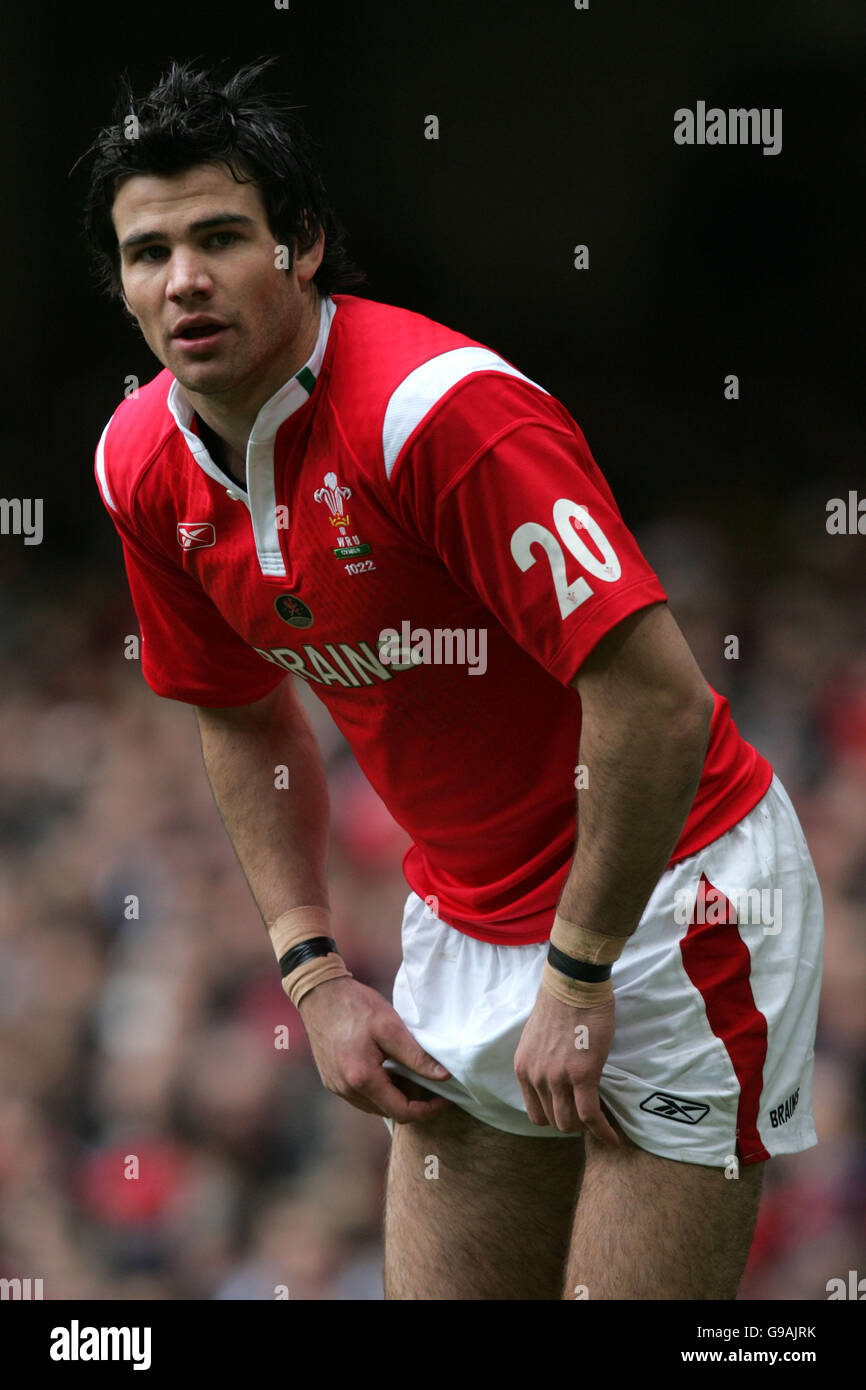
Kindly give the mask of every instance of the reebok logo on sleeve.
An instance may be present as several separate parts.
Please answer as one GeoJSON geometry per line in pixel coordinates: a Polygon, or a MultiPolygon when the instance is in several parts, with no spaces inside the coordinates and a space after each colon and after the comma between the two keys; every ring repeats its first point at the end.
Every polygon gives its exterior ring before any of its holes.
{"type": "Polygon", "coordinates": [[[215,526],[211,523],[186,522],[177,524],[177,539],[182,549],[187,550],[207,547],[215,545],[215,526]]]}

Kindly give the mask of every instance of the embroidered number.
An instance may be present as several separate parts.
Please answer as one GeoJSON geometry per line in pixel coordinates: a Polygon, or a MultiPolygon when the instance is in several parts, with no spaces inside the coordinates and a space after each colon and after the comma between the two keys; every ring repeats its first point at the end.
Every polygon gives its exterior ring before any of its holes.
{"type": "MultiPolygon", "coordinates": [[[[585,507],[565,498],[559,498],[553,508],[553,520],[562,541],[581,566],[593,576],[610,584],[621,576],[621,564],[604,532],[585,507]],[[591,551],[574,529],[572,520],[577,520],[592,539],[601,554],[601,559],[591,551]]],[[[536,561],[531,547],[538,542],[547,553],[562,620],[566,618],[591,597],[594,591],[583,577],[571,584],[567,583],[565,561],[561,546],[552,532],[537,522],[527,522],[517,528],[511,538],[511,554],[522,572],[526,572],[536,561]]]]}

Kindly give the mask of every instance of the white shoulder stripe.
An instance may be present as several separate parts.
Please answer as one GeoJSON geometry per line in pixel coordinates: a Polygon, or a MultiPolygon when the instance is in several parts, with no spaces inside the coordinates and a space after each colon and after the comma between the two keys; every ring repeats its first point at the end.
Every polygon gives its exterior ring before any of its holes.
{"type": "Polygon", "coordinates": [[[96,471],[100,489],[105,500],[112,510],[117,510],[110,493],[107,480],[105,461],[105,442],[109,427],[114,417],[113,413],[102,433],[97,447],[96,460],[96,471]]]}
{"type": "Polygon", "coordinates": [[[392,394],[385,413],[383,429],[383,450],[387,475],[389,479],[401,450],[409,437],[421,421],[446,392],[465,376],[477,371],[494,370],[526,381],[548,394],[545,390],[492,351],[482,347],[468,346],[445,352],[427,361],[409,373],[392,394]]]}

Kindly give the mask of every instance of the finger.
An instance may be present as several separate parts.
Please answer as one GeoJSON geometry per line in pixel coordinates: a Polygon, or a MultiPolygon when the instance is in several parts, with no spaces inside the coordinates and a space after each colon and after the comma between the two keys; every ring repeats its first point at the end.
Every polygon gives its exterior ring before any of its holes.
{"type": "Polygon", "coordinates": [[[407,1103],[409,1113],[403,1118],[393,1116],[395,1123],[409,1123],[421,1120],[428,1120],[441,1114],[452,1105],[452,1101],[445,1097],[437,1096],[429,1101],[412,1100],[407,1103]]]}
{"type": "Polygon", "coordinates": [[[545,1109],[542,1096],[529,1081],[522,1081],[518,1078],[527,1114],[532,1124],[541,1126],[549,1123],[545,1109]]]}
{"type": "MultiPolygon", "coordinates": [[[[414,1114],[413,1119],[424,1118],[428,1119],[448,1108],[451,1103],[447,1097],[436,1096],[427,1088],[421,1085],[414,1080],[385,1068],[389,1079],[408,1101],[423,1102],[427,1107],[427,1114],[414,1114]]],[[[404,1123],[408,1121],[394,1121],[398,1123],[404,1123]]]]}
{"type": "Polygon", "coordinates": [[[379,1029],[373,1036],[373,1040],[387,1057],[399,1062],[411,1070],[431,1079],[443,1080],[451,1076],[450,1072],[436,1059],[426,1052],[409,1032],[395,1013],[394,1018],[385,1026],[379,1029]]]}
{"type": "Polygon", "coordinates": [[[580,1132],[582,1128],[575,1104],[573,1089],[565,1083],[551,1088],[551,1101],[553,1109],[555,1128],[564,1133],[580,1132]]]}
{"type": "Polygon", "coordinates": [[[359,1092],[351,1092],[340,1097],[359,1110],[368,1113],[379,1115],[383,1115],[383,1112],[377,1107],[373,1105],[359,1092]]]}
{"type": "Polygon", "coordinates": [[[533,1108],[538,1106],[538,1102],[535,1096],[533,1088],[519,1076],[517,1076],[518,1083],[523,1101],[524,1108],[531,1123],[538,1123],[533,1108]]]}
{"type": "Polygon", "coordinates": [[[428,1100],[410,1099],[390,1080],[388,1072],[383,1068],[379,1068],[378,1073],[364,1090],[365,1097],[379,1108],[379,1112],[399,1123],[405,1123],[432,1118],[450,1106],[451,1102],[447,1097],[433,1096],[428,1100]]]}
{"type": "Polygon", "coordinates": [[[619,1138],[604,1115],[596,1087],[583,1087],[574,1089],[574,1100],[580,1123],[586,1129],[601,1143],[606,1145],[619,1146],[619,1138]]]}

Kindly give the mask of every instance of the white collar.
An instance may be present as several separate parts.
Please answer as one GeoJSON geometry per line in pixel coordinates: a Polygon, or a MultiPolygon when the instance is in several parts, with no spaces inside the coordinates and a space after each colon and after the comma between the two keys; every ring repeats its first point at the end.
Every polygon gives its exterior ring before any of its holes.
{"type": "Polygon", "coordinates": [[[260,569],[263,575],[281,577],[287,572],[282,556],[276,510],[277,505],[274,449],[277,432],[285,420],[310,399],[323,360],[336,305],[330,297],[324,297],[321,303],[316,346],[307,361],[261,408],[254,422],[247,445],[245,465],[246,490],[230,485],[227,476],[212,459],[203,441],[191,428],[194,409],[175,378],[168,392],[167,404],[198,467],[234,499],[243,501],[250,513],[260,569]]]}

